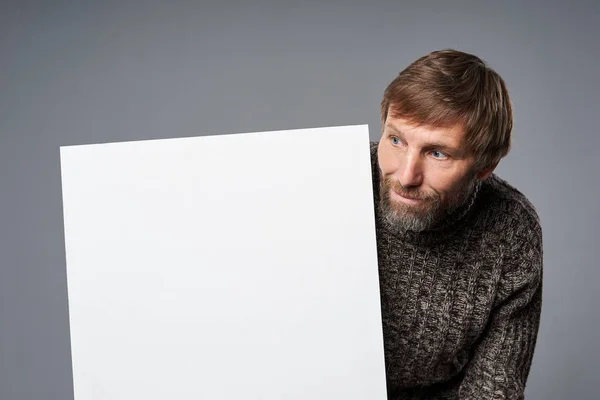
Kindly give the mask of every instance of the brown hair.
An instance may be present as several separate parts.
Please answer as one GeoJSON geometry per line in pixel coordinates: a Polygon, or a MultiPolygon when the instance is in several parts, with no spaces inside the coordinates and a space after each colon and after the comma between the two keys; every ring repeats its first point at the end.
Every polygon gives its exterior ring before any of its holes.
{"type": "Polygon", "coordinates": [[[511,134],[513,123],[511,102],[503,79],[483,61],[474,55],[450,49],[433,52],[416,60],[400,73],[385,89],[381,107],[381,119],[384,124],[389,112],[417,124],[435,127],[450,127],[459,123],[465,125],[467,150],[477,158],[477,168],[483,169],[493,165],[509,153],[511,145],[511,134]]]}

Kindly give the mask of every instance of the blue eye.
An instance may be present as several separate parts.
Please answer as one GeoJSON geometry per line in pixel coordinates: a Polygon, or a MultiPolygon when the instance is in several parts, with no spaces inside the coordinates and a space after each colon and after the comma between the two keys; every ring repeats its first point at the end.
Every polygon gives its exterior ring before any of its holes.
{"type": "Polygon", "coordinates": [[[392,142],[395,146],[396,145],[400,144],[400,140],[396,137],[392,137],[391,140],[392,138],[392,142]]]}
{"type": "Polygon", "coordinates": [[[448,157],[443,153],[439,151],[433,151],[432,154],[436,159],[444,159],[448,157]]]}

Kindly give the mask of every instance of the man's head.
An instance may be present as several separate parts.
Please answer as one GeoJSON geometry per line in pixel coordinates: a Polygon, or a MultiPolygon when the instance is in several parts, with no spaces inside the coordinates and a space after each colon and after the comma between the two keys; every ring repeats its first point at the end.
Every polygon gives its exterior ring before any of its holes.
{"type": "Polygon", "coordinates": [[[379,166],[382,173],[380,208],[386,219],[397,228],[418,231],[425,230],[462,205],[468,198],[477,182],[487,178],[511,148],[512,110],[508,93],[503,79],[476,56],[453,50],[444,50],[431,53],[415,61],[399,74],[386,88],[381,106],[382,135],[378,149],[379,166]]]}

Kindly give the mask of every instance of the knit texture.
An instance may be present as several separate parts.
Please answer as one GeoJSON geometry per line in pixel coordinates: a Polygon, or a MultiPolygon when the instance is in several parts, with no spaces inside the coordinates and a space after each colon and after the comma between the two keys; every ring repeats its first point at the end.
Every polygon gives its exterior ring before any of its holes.
{"type": "MultiPolygon", "coordinates": [[[[392,400],[423,399],[505,399],[522,400],[534,352],[540,319],[542,296],[542,234],[539,219],[533,206],[521,193],[493,173],[488,179],[481,183],[465,205],[429,231],[400,233],[390,228],[376,210],[377,238],[388,398],[392,400]]],[[[371,143],[371,149],[375,202],[378,206],[380,172],[377,162],[377,143],[371,143]]]]}

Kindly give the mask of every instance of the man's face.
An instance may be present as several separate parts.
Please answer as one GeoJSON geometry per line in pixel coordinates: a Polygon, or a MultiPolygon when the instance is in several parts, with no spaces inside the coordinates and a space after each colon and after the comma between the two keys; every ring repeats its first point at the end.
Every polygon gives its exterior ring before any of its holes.
{"type": "Polygon", "coordinates": [[[387,221],[397,228],[403,230],[421,231],[429,228],[435,223],[462,204],[471,192],[477,179],[486,179],[492,170],[475,173],[475,158],[467,153],[464,144],[464,129],[459,125],[449,128],[435,128],[414,125],[401,118],[388,116],[378,148],[378,160],[382,175],[380,190],[381,199],[380,208],[387,221]]]}

